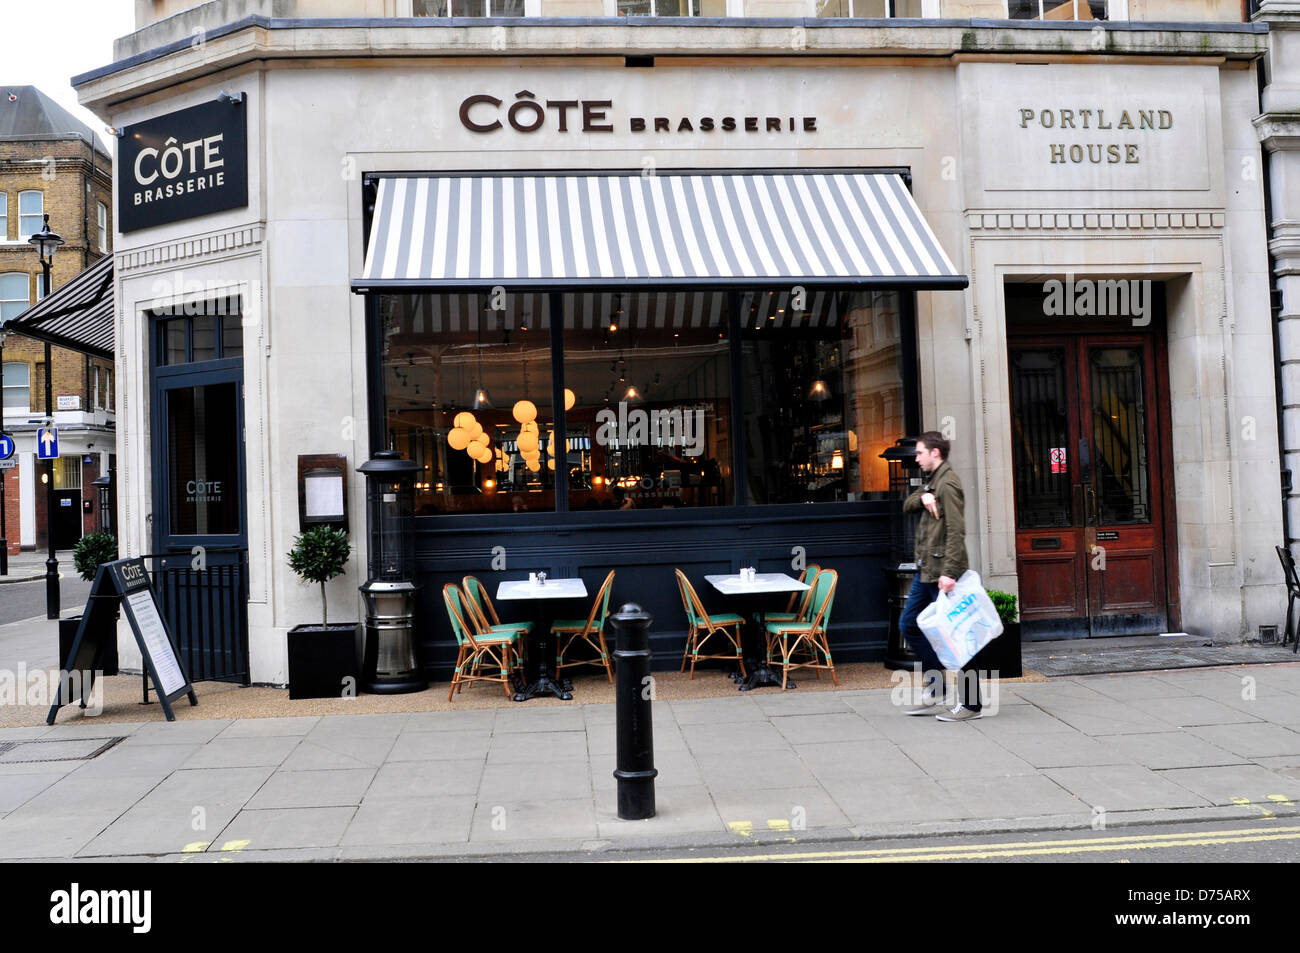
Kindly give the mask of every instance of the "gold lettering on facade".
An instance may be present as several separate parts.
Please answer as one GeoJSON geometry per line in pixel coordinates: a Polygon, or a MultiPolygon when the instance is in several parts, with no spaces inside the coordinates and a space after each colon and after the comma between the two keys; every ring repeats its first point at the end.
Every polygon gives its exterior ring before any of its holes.
{"type": "MultiPolygon", "coordinates": [[[[1137,132],[1152,132],[1167,131],[1173,128],[1174,118],[1171,110],[1155,109],[1121,109],[1117,120],[1113,111],[1109,120],[1103,108],[1076,108],[1037,109],[1026,106],[1017,108],[1019,129],[1081,130],[1131,130],[1137,132]]],[[[1143,143],[1093,142],[1054,142],[1048,144],[1048,162],[1053,165],[1090,164],[1096,165],[1141,164],[1143,143]]]]}

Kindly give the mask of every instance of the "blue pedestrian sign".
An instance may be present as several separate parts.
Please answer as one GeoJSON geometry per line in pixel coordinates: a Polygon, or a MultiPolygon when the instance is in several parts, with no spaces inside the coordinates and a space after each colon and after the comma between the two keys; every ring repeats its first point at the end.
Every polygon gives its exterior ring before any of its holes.
{"type": "Polygon", "coordinates": [[[37,459],[57,459],[59,455],[57,428],[52,427],[39,428],[37,432],[37,459]]]}
{"type": "Polygon", "coordinates": [[[12,457],[16,449],[14,440],[9,434],[0,434],[0,460],[6,460],[12,457]]]}

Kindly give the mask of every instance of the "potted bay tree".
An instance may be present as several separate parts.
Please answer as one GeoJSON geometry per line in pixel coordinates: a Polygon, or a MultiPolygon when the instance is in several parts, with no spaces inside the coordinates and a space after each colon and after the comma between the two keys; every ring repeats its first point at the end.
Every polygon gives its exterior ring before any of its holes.
{"type": "Polygon", "coordinates": [[[998,670],[1000,678],[1017,678],[1022,676],[1021,653],[1021,625],[1018,612],[1018,600],[1016,595],[991,588],[987,592],[998,614],[1003,627],[1003,633],[980,653],[977,667],[986,670],[998,670]]]}
{"type": "MultiPolygon", "coordinates": [[[[100,566],[118,560],[118,545],[115,535],[102,531],[97,531],[85,535],[75,544],[72,551],[74,567],[83,580],[93,583],[100,566]]],[[[59,665],[66,663],[78,630],[82,615],[59,619],[59,665]]],[[[118,659],[116,641],[109,639],[109,647],[97,661],[97,666],[105,676],[118,674],[118,659]]]]}
{"type": "Polygon", "coordinates": [[[357,674],[356,640],[358,623],[329,623],[326,584],[345,572],[352,551],[346,531],[323,525],[309,528],[295,538],[294,546],[288,555],[289,566],[304,583],[314,583],[320,586],[322,620],[320,624],[300,624],[288,632],[288,653],[290,698],[352,697],[356,694],[357,674]]]}

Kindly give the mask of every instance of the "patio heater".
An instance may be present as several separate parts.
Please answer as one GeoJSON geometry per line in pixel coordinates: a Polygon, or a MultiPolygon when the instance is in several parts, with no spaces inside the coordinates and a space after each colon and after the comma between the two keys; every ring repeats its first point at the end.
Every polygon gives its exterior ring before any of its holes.
{"type": "Polygon", "coordinates": [[[890,524],[891,551],[889,564],[883,569],[887,579],[890,609],[889,629],[884,664],[889,669],[911,669],[917,659],[903,637],[900,626],[901,613],[906,603],[917,569],[914,560],[916,520],[902,511],[902,503],[922,482],[915,456],[916,437],[902,437],[878,456],[887,461],[889,477],[889,495],[891,503],[890,524]]]}
{"type": "Polygon", "coordinates": [[[419,468],[415,462],[402,458],[396,450],[382,450],[357,469],[367,478],[368,579],[360,588],[366,603],[365,638],[360,689],[368,693],[395,694],[423,691],[428,683],[420,668],[414,641],[415,590],[414,577],[414,481],[419,468]]]}

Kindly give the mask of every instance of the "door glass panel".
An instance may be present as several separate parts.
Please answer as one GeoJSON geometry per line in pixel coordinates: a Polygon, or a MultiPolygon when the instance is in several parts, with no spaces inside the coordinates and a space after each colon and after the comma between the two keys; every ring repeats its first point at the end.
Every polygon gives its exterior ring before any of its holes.
{"type": "Polygon", "coordinates": [[[1146,413],[1141,350],[1128,348],[1093,349],[1089,356],[1092,399],[1093,439],[1100,525],[1149,523],[1149,465],[1146,441],[1146,413]]]}
{"type": "Polygon", "coordinates": [[[1013,465],[1018,529],[1062,527],[1071,526],[1068,442],[1068,416],[1065,375],[1065,355],[1062,349],[1015,350],[1011,354],[1011,381],[1013,465]]]}
{"type": "Polygon", "coordinates": [[[183,364],[187,362],[186,343],[186,323],[184,318],[166,321],[163,325],[163,334],[165,353],[164,363],[168,365],[183,364]]]}
{"type": "Polygon", "coordinates": [[[216,349],[215,317],[210,314],[195,316],[193,320],[193,341],[192,346],[193,352],[192,361],[197,362],[214,360],[217,356],[216,349]]]}
{"type": "Polygon", "coordinates": [[[237,384],[230,382],[166,390],[164,398],[168,440],[167,479],[171,535],[235,535],[240,532],[238,502],[238,463],[240,450],[237,417],[237,384]]]}

